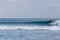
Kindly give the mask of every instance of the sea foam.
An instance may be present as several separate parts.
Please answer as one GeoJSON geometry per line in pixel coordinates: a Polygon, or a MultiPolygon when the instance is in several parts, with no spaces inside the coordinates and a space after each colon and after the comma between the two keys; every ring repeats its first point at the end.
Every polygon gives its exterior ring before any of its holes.
{"type": "Polygon", "coordinates": [[[0,30],[13,30],[11,29],[16,30],[60,30],[60,27],[58,26],[8,26],[4,25],[6,26],[0,26],[0,30]]]}

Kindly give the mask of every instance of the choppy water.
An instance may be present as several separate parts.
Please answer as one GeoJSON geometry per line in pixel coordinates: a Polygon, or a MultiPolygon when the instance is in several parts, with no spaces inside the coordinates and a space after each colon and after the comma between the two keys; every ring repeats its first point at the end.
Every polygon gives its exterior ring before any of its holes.
{"type": "Polygon", "coordinates": [[[54,30],[56,31],[50,30],[0,30],[0,40],[60,40],[60,31],[54,30]]]}
{"type": "MultiPolygon", "coordinates": [[[[60,24],[59,26],[55,25],[54,23],[60,23],[60,21],[57,21],[53,23],[53,24],[53,25],[48,24],[52,22],[50,19],[15,19],[11,18],[13,19],[7,18],[8,19],[4,18],[0,18],[0,40],[60,40],[60,24]]],[[[55,21],[54,19],[53,21],[55,21]]]]}

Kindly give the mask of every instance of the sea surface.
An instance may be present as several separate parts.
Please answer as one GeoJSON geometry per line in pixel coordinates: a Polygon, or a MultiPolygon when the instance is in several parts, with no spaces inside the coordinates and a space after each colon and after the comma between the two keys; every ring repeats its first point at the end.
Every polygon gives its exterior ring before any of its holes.
{"type": "MultiPolygon", "coordinates": [[[[18,19],[17,18],[13,18],[11,19],[11,18],[0,18],[0,40],[60,40],[60,26],[57,26],[57,25],[50,25],[48,24],[48,20],[50,20],[50,19],[40,19],[38,18],[38,19],[20,19],[18,18],[18,19]],[[45,20],[47,20],[45,23],[45,20]],[[17,28],[17,27],[19,27],[17,28]],[[42,21],[41,20],[42,20],[42,21]],[[46,23],[47,22],[47,23],[46,23]],[[21,27],[22,27],[22,28],[21,27]],[[21,29],[20,29],[21,28],[21,29]]],[[[55,19],[54,19],[55,20],[55,19]]]]}

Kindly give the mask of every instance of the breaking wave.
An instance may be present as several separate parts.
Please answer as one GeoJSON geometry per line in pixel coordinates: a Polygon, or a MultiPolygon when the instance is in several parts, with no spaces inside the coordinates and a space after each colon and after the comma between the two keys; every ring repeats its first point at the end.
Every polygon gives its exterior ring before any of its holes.
{"type": "Polygon", "coordinates": [[[9,26],[3,25],[5,26],[0,26],[0,30],[13,30],[11,29],[18,30],[60,30],[60,27],[58,26],[13,26],[15,27],[11,26],[9,26]]]}
{"type": "Polygon", "coordinates": [[[9,29],[17,29],[22,30],[20,29],[26,30],[24,29],[31,30],[37,30],[35,29],[40,30],[40,29],[47,30],[60,30],[60,26],[59,28],[60,24],[60,20],[55,19],[51,20],[47,20],[35,19],[0,19],[0,29],[6,30],[9,29]],[[6,25],[1,25],[1,24],[5,24],[6,25]],[[8,26],[8,24],[9,24],[9,25],[8,26]],[[15,25],[12,25],[13,24],[15,25]],[[16,26],[16,24],[17,24],[17,25],[16,26]],[[18,24],[19,24],[19,25],[18,26],[18,24]],[[23,24],[25,25],[22,25],[23,24]],[[26,26],[26,24],[27,24],[27,25],[26,26]],[[29,26],[29,24],[30,24],[30,25],[29,26]],[[34,25],[33,26],[33,24],[34,24],[34,25]],[[41,27],[41,25],[42,25],[42,26],[41,27]]]}

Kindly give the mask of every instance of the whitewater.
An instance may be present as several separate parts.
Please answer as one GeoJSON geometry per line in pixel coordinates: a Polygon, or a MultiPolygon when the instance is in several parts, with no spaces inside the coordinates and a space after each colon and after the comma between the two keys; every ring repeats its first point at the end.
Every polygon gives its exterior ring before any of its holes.
{"type": "Polygon", "coordinates": [[[12,30],[10,29],[17,30],[60,30],[60,27],[58,26],[8,26],[4,25],[6,26],[0,26],[0,30],[12,30]]]}
{"type": "Polygon", "coordinates": [[[45,19],[13,19],[15,18],[11,19],[10,18],[8,19],[0,19],[0,40],[60,40],[60,21],[59,20],[51,19],[53,20],[47,19],[49,20],[45,19]],[[41,22],[41,20],[42,20],[42,21],[41,22]]]}
{"type": "Polygon", "coordinates": [[[19,30],[60,30],[60,20],[57,20],[55,21],[51,23],[50,22],[51,26],[48,26],[48,24],[44,26],[42,25],[43,26],[39,25],[28,25],[30,24],[26,25],[10,25],[6,24],[4,25],[0,25],[0,30],[12,30],[10,29],[19,30]]]}

